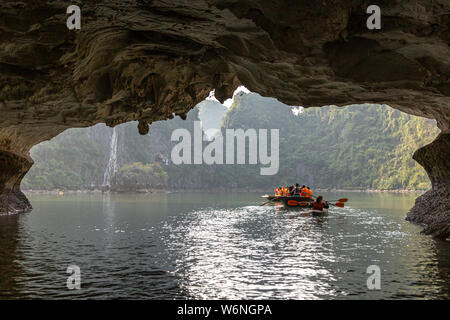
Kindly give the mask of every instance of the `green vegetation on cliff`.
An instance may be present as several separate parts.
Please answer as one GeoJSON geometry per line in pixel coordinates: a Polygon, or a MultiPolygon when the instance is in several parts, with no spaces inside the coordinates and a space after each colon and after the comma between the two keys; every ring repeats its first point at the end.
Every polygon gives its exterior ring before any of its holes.
{"type": "MultiPolygon", "coordinates": [[[[277,179],[260,176],[258,184],[275,184],[277,180],[284,184],[290,184],[296,181],[322,188],[387,189],[424,189],[429,187],[429,181],[423,168],[411,158],[414,151],[433,140],[439,132],[434,121],[405,114],[388,106],[374,105],[357,105],[340,108],[336,107],[307,108],[297,116],[293,115],[289,108],[272,99],[272,101],[253,94],[237,97],[225,121],[226,126],[232,128],[280,128],[280,169],[277,179]]],[[[252,175],[246,175],[245,169],[237,169],[241,173],[235,175],[236,179],[252,180],[252,175]]]]}
{"type": "MultiPolygon", "coordinates": [[[[172,131],[181,127],[192,131],[194,121],[200,119],[207,129],[217,129],[225,111],[216,101],[206,101],[189,113],[186,121],[177,118],[153,123],[148,136],[139,136],[134,122],[118,126],[118,171],[113,179],[112,188],[121,191],[151,188],[213,189],[220,188],[269,188],[283,184],[304,183],[316,188],[379,189],[427,189],[430,185],[424,169],[411,158],[414,151],[433,140],[439,132],[434,121],[406,114],[386,106],[376,105],[357,105],[345,107],[326,107],[305,109],[301,114],[294,115],[291,108],[271,98],[264,98],[256,94],[240,94],[236,96],[233,104],[221,122],[222,128],[245,129],[280,129],[280,168],[278,174],[271,176],[260,176],[260,165],[175,165],[170,163],[170,154],[174,144],[171,140],[172,131]]],[[[22,182],[25,189],[81,189],[101,185],[109,157],[111,134],[111,129],[101,124],[91,128],[69,130],[57,137],[34,148],[31,154],[36,163],[22,182]]]]}
{"type": "Polygon", "coordinates": [[[105,170],[104,165],[104,160],[108,147],[93,139],[92,140],[91,131],[83,129],[72,129],[64,132],[50,141],[44,142],[33,148],[31,154],[35,164],[22,181],[22,187],[25,189],[39,189],[43,190],[60,189],[81,189],[89,187],[92,184],[99,184],[105,170]],[[93,177],[98,177],[98,179],[93,179],[93,177]]]}
{"type": "Polygon", "coordinates": [[[129,164],[122,166],[113,178],[111,189],[115,191],[134,191],[146,189],[163,189],[167,187],[168,176],[159,163],[149,164],[143,164],[139,162],[129,164]]]}

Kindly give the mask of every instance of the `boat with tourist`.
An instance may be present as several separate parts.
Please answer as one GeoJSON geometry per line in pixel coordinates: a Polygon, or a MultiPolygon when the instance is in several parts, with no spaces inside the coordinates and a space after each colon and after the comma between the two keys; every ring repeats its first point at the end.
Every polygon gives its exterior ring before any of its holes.
{"type": "Polygon", "coordinates": [[[329,202],[324,200],[322,196],[314,197],[312,190],[304,185],[300,188],[299,183],[295,186],[275,188],[275,195],[263,195],[262,197],[268,200],[261,205],[263,206],[270,203],[282,203],[286,209],[310,209],[304,212],[305,214],[309,214],[313,216],[324,216],[328,214],[328,209],[330,205],[338,207],[344,207],[344,203],[348,201],[348,198],[343,198],[329,202]]]}

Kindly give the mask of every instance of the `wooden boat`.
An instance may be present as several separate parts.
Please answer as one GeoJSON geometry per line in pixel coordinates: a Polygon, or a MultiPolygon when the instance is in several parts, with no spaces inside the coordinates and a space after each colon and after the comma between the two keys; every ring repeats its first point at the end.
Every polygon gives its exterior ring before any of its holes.
{"type": "MultiPolygon", "coordinates": [[[[302,212],[302,215],[320,216],[324,216],[328,215],[328,211],[327,207],[322,210],[318,210],[310,209],[312,207],[312,203],[314,203],[314,199],[309,197],[297,196],[277,196],[263,195],[262,197],[268,200],[264,205],[273,202],[283,203],[284,207],[290,209],[309,209],[309,210],[302,212]]],[[[346,198],[340,198],[342,199],[335,200],[330,203],[331,206],[344,207],[344,203],[349,200],[346,198]]]]}
{"type": "Polygon", "coordinates": [[[303,197],[297,196],[293,196],[295,197],[285,197],[281,200],[285,208],[289,208],[289,209],[293,208],[296,209],[305,208],[309,208],[311,204],[314,200],[310,198],[303,197]]]}
{"type": "Polygon", "coordinates": [[[315,200],[311,198],[300,196],[279,196],[263,195],[265,196],[261,196],[271,202],[279,202],[283,203],[284,207],[287,208],[297,208],[295,209],[304,208],[309,208],[311,203],[315,200]]]}
{"type": "Polygon", "coordinates": [[[278,202],[287,201],[291,200],[301,202],[311,202],[315,201],[311,198],[309,198],[301,196],[277,196],[263,195],[265,196],[261,196],[269,201],[278,202]]]}

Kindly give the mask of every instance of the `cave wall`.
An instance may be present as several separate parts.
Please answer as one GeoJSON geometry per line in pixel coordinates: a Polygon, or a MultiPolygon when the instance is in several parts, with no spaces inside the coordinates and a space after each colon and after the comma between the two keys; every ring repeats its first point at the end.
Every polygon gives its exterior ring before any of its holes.
{"type": "MultiPolygon", "coordinates": [[[[61,1],[57,0],[21,1],[2,0],[0,7],[0,153],[16,156],[17,162],[28,160],[28,165],[9,165],[2,168],[13,172],[2,175],[2,185],[12,186],[31,162],[28,151],[33,145],[49,139],[68,128],[90,126],[103,121],[110,126],[133,120],[139,120],[138,130],[145,135],[152,121],[170,118],[175,114],[184,117],[189,110],[206,97],[212,88],[220,100],[228,99],[237,86],[243,84],[250,90],[265,96],[275,97],[286,104],[303,106],[342,105],[357,103],[384,103],[408,113],[435,119],[444,134],[450,132],[450,2],[446,0],[395,0],[373,1],[349,0],[298,1],[240,0],[176,0],[172,1],[142,0],[61,1]],[[68,30],[66,26],[66,8],[72,4],[80,5],[82,12],[82,30],[68,30]],[[368,30],[366,26],[366,8],[377,3],[382,9],[382,30],[368,30]]],[[[447,186],[448,175],[441,174],[432,179],[434,185],[447,186]]],[[[448,158],[449,152],[432,144],[427,151],[434,150],[448,158]]],[[[447,161],[438,161],[439,171],[450,171],[447,161]]],[[[425,159],[423,164],[426,169],[433,160],[425,159]]],[[[7,187],[0,191],[4,194],[15,189],[7,187]]],[[[433,177],[436,169],[428,172],[433,177]]]]}
{"type": "Polygon", "coordinates": [[[415,206],[407,213],[407,220],[418,223],[423,224],[425,228],[424,232],[439,237],[446,238],[450,236],[450,159],[449,155],[450,149],[450,133],[441,133],[432,143],[421,148],[415,152],[413,158],[424,167],[432,183],[432,189],[416,199],[415,206]]]}

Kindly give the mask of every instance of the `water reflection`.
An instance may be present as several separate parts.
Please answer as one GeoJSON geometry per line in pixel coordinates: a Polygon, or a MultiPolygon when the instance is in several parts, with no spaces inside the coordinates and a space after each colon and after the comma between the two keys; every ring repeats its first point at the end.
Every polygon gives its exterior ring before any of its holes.
{"type": "Polygon", "coordinates": [[[435,243],[436,249],[435,253],[435,257],[437,260],[437,269],[439,274],[436,278],[441,282],[437,285],[439,292],[439,296],[450,298],[450,253],[449,255],[450,248],[449,241],[436,241],[435,243]]]}
{"type": "MultiPolygon", "coordinates": [[[[415,198],[392,195],[351,195],[352,200],[345,209],[332,208],[327,217],[303,217],[294,211],[285,211],[282,207],[260,206],[259,196],[248,194],[175,194],[159,195],[85,195],[57,197],[47,196],[32,196],[35,209],[31,214],[0,217],[0,298],[98,298],[169,299],[186,298],[269,299],[428,298],[449,298],[450,242],[438,242],[419,234],[420,228],[405,221],[403,216],[415,198]],[[82,273],[82,291],[69,291],[65,286],[67,277],[66,268],[70,263],[80,266],[82,273]],[[369,291],[366,286],[366,268],[372,264],[379,265],[382,271],[382,291],[369,291]]],[[[328,199],[342,196],[329,194],[328,199]]]]}
{"type": "Polygon", "coordinates": [[[334,261],[333,252],[316,251],[315,247],[320,244],[322,235],[317,231],[312,238],[310,233],[304,229],[303,222],[284,224],[272,215],[267,215],[268,208],[246,207],[236,210],[196,211],[189,214],[189,222],[181,225],[169,226],[169,232],[179,234],[183,242],[171,241],[170,246],[182,255],[177,257],[180,262],[178,272],[183,275],[183,285],[198,298],[211,298],[246,299],[273,298],[275,294],[280,298],[307,299],[317,298],[317,294],[332,295],[334,291],[329,284],[333,277],[330,271],[319,264],[320,260],[334,261]]]}
{"type": "Polygon", "coordinates": [[[19,233],[18,215],[10,215],[6,216],[0,216],[0,264],[0,299],[9,299],[15,297],[19,298],[22,297],[23,286],[21,284],[18,280],[23,272],[20,262],[24,258],[21,252],[18,251],[19,233]]]}

